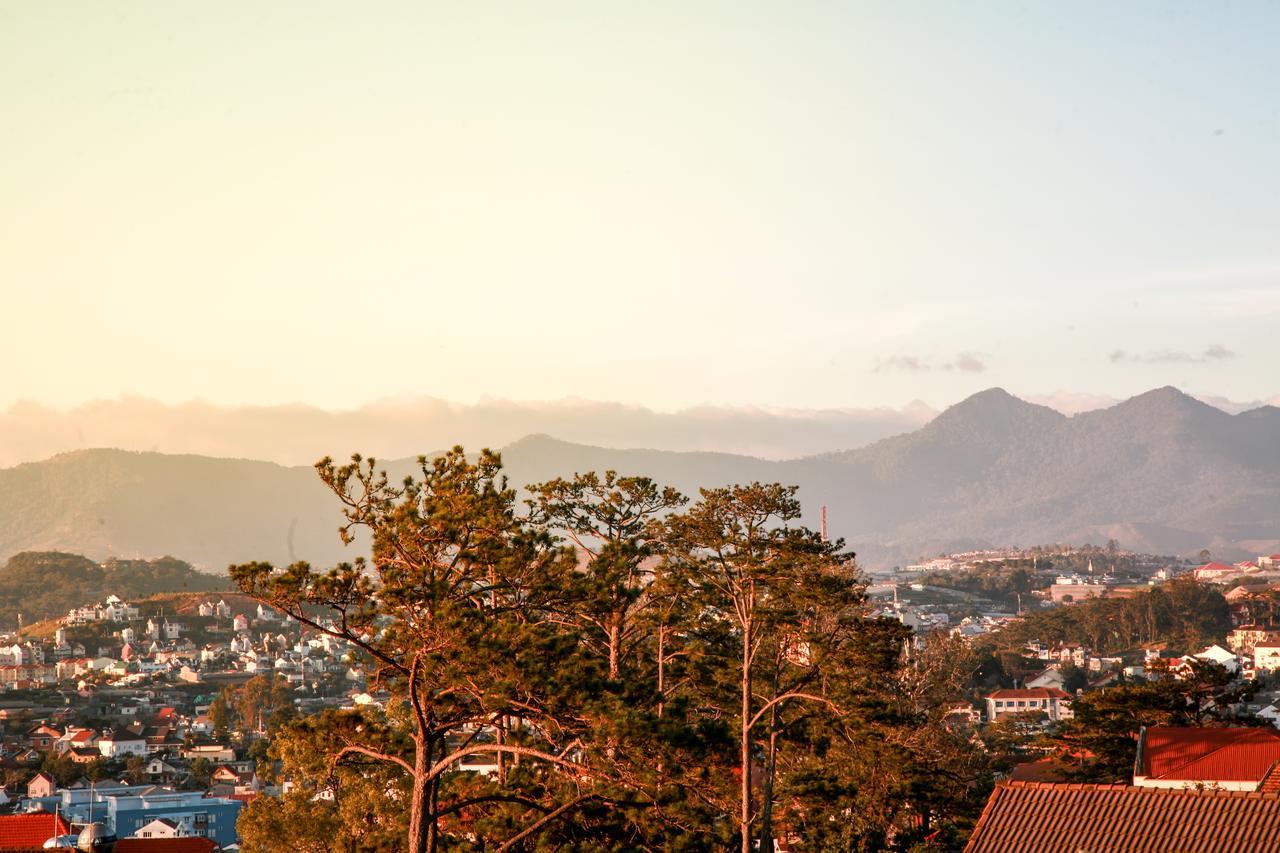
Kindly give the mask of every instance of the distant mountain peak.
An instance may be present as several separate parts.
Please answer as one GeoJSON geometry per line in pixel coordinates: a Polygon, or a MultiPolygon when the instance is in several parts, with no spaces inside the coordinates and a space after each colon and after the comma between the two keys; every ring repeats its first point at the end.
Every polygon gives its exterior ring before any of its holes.
{"type": "Polygon", "coordinates": [[[976,393],[946,409],[933,420],[925,429],[942,430],[954,425],[976,426],[1001,433],[1013,432],[1030,426],[1055,424],[1067,420],[1067,416],[1048,407],[1028,402],[1011,394],[1003,388],[994,387],[976,393]]]}
{"type": "Polygon", "coordinates": [[[525,449],[546,446],[564,446],[573,444],[545,433],[533,433],[522,437],[504,446],[501,450],[525,449]]]}
{"type": "Polygon", "coordinates": [[[1173,386],[1163,386],[1132,397],[1113,407],[1117,411],[1128,413],[1138,412],[1148,417],[1157,418],[1204,415],[1227,418],[1231,417],[1227,413],[1184,392],[1173,386]]]}

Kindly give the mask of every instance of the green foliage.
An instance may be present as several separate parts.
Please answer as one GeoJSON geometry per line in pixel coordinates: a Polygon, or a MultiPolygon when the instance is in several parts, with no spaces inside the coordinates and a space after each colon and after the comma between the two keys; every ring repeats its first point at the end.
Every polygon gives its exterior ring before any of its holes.
{"type": "Polygon", "coordinates": [[[1088,672],[1073,663],[1066,663],[1061,665],[1060,671],[1063,677],[1062,689],[1068,693],[1073,695],[1087,686],[1088,682],[1088,672]]]}
{"type": "Polygon", "coordinates": [[[1004,649],[1015,649],[1033,640],[1051,643],[1080,643],[1089,645],[1096,654],[1111,654],[1151,643],[1168,643],[1179,648],[1194,651],[1222,640],[1231,628],[1230,614],[1225,600],[1218,590],[1189,578],[1178,579],[1126,597],[1091,599],[1070,605],[1032,613],[984,639],[982,645],[994,645],[1004,649]]]}
{"type": "Polygon", "coordinates": [[[130,755],[125,762],[126,776],[130,784],[141,784],[146,781],[146,775],[145,770],[147,762],[143,756],[137,755],[130,755]]]}
{"type": "Polygon", "coordinates": [[[207,758],[200,756],[192,760],[189,767],[190,779],[191,784],[196,788],[205,788],[210,784],[211,778],[214,768],[207,758]]]}
{"type": "Polygon", "coordinates": [[[66,753],[60,753],[50,750],[44,754],[39,768],[54,778],[60,786],[68,786],[85,774],[85,766],[77,763],[66,753]]]}
{"type": "Polygon", "coordinates": [[[27,625],[38,620],[65,616],[70,609],[98,602],[113,594],[131,600],[167,592],[196,592],[225,590],[229,587],[226,579],[199,572],[183,561],[168,556],[150,560],[110,560],[100,565],[80,555],[57,552],[25,552],[12,556],[0,571],[0,613],[15,614],[21,612],[27,625]]]}
{"type": "MultiPolygon", "coordinates": [[[[325,571],[255,562],[231,568],[241,590],[353,646],[387,705],[280,722],[270,751],[282,778],[300,784],[299,794],[245,811],[245,850],[272,850],[273,838],[290,838],[294,849],[385,849],[424,851],[499,849],[594,851],[750,849],[789,834],[813,849],[906,849],[931,838],[956,838],[978,809],[989,768],[971,744],[942,725],[946,705],[980,664],[961,644],[939,638],[921,651],[901,623],[871,618],[853,556],[800,524],[795,488],[765,483],[703,490],[695,504],[645,478],[583,474],[530,487],[529,512],[520,513],[495,453],[468,457],[457,447],[396,485],[369,460],[318,463],[319,475],[344,506],[343,540],[368,535],[371,554],[325,571]],[[462,759],[492,763],[492,774],[458,772],[462,759]]],[[[224,701],[242,726],[262,716],[272,685],[250,683],[224,701]]]]}
{"type": "Polygon", "coordinates": [[[273,733],[295,716],[292,693],[288,681],[281,675],[271,673],[257,675],[238,686],[227,688],[211,703],[209,711],[210,720],[217,730],[220,717],[224,726],[233,727],[242,734],[259,733],[273,733]]]}
{"type": "Polygon", "coordinates": [[[232,721],[230,706],[226,695],[228,691],[224,690],[216,696],[209,706],[207,715],[213,727],[213,734],[215,739],[222,740],[226,738],[229,732],[232,721]]]}
{"type": "Polygon", "coordinates": [[[1072,704],[1073,718],[1062,725],[1055,739],[1065,755],[1074,759],[1078,777],[1086,781],[1127,782],[1132,775],[1138,737],[1142,727],[1157,726],[1197,727],[1202,726],[1263,724],[1260,720],[1240,710],[1239,705],[1253,694],[1256,685],[1237,683],[1231,673],[1219,664],[1191,659],[1177,676],[1167,671],[1153,680],[1119,686],[1081,695],[1072,704]]]}
{"type": "Polygon", "coordinates": [[[921,577],[919,582],[926,585],[958,590],[987,599],[1012,612],[1017,608],[1019,594],[1026,596],[1034,589],[1045,588],[1047,584],[1038,582],[1028,567],[1012,567],[1002,565],[994,567],[978,567],[962,570],[929,573],[921,577]]]}

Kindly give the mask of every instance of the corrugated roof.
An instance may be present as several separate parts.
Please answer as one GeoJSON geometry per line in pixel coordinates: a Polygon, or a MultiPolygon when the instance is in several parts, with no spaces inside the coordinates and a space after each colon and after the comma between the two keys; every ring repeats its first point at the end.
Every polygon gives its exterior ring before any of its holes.
{"type": "Polygon", "coordinates": [[[1142,759],[1139,775],[1164,780],[1219,782],[1261,782],[1280,759],[1280,734],[1270,728],[1239,727],[1229,728],[1189,728],[1151,727],[1144,730],[1139,752],[1142,759]]]}
{"type": "Polygon", "coordinates": [[[1095,785],[1009,782],[996,786],[965,849],[965,853],[1221,853],[1255,853],[1266,850],[1280,850],[1280,798],[1274,794],[1142,788],[1122,785],[1095,785]]]}
{"type": "Polygon", "coordinates": [[[70,832],[69,824],[60,816],[49,812],[41,811],[23,814],[0,815],[0,851],[40,849],[45,841],[58,835],[64,835],[70,832]]]}

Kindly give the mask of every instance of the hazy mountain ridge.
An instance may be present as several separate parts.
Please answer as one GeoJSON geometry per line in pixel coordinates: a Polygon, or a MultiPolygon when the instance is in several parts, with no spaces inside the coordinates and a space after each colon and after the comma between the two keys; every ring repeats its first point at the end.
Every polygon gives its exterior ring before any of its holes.
{"type": "Polygon", "coordinates": [[[20,403],[0,413],[0,465],[14,465],[85,447],[111,447],[129,450],[261,459],[288,465],[306,465],[338,448],[358,446],[365,452],[388,458],[417,454],[424,447],[506,445],[526,435],[544,433],[580,443],[616,447],[639,446],[681,451],[724,451],[771,458],[788,458],[840,447],[861,446],[884,437],[917,429],[937,413],[918,400],[899,409],[885,407],[812,410],[707,405],[667,412],[627,404],[571,399],[549,402],[482,401],[470,406],[419,395],[384,400],[347,411],[331,411],[307,405],[223,406],[200,402],[169,405],[139,397],[95,401],[63,411],[32,403],[20,403]]]}
{"type": "MultiPolygon", "coordinates": [[[[1280,541],[1280,410],[1267,406],[1233,416],[1170,388],[1162,387],[1114,406],[1069,417],[992,388],[947,409],[923,428],[857,449],[781,462],[725,453],[618,450],[575,444],[541,435],[527,436],[502,450],[510,482],[518,486],[577,471],[609,468],[648,475],[695,495],[697,487],[760,480],[798,484],[809,524],[817,525],[820,506],[828,504],[831,533],[846,537],[871,566],[900,563],[940,551],[989,545],[1120,540],[1122,544],[1160,553],[1188,553],[1206,546],[1227,557],[1280,541]]],[[[241,560],[307,558],[318,564],[354,555],[337,541],[338,508],[308,466],[288,467],[263,462],[103,450],[77,452],[0,471],[0,558],[22,550],[70,550],[100,557],[181,553],[213,570],[241,560]]],[[[388,461],[387,468],[397,478],[414,466],[410,458],[388,461]]]]}

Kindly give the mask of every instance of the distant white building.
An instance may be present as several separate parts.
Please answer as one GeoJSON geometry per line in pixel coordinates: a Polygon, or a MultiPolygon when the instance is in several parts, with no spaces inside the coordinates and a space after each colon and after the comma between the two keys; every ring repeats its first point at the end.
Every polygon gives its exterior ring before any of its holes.
{"type": "Polygon", "coordinates": [[[139,618],[139,611],[138,607],[128,604],[116,595],[110,595],[105,602],[85,607],[71,609],[68,613],[65,622],[72,625],[106,621],[115,622],[128,622],[139,618]]]}

